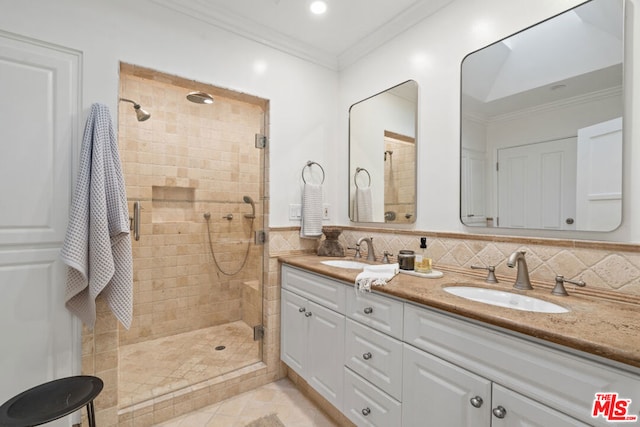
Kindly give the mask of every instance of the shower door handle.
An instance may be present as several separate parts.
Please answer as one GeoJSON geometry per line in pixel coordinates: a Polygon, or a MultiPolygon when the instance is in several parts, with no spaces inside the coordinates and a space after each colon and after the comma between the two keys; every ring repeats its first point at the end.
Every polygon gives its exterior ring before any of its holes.
{"type": "Polygon", "coordinates": [[[137,201],[133,204],[133,225],[132,229],[133,229],[134,238],[137,242],[140,238],[139,228],[140,226],[140,203],[141,202],[137,201]]]}

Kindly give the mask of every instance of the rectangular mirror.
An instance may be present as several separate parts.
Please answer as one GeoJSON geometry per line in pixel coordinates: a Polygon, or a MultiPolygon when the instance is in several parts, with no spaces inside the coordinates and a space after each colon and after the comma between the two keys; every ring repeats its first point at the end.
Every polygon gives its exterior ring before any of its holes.
{"type": "Polygon", "coordinates": [[[623,31],[623,0],[592,0],[470,54],[461,63],[461,221],[467,226],[556,230],[611,231],[620,226],[622,201],[623,31]]]}
{"type": "Polygon", "coordinates": [[[416,199],[416,165],[418,84],[412,79],[352,105],[349,111],[349,175],[350,219],[354,222],[395,223],[415,223],[416,199]]]}

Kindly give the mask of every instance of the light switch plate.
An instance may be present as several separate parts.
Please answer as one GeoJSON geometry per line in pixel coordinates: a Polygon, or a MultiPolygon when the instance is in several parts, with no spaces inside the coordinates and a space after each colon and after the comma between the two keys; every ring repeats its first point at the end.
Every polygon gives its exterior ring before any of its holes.
{"type": "Polygon", "coordinates": [[[289,204],[289,220],[301,220],[301,204],[289,204]]]}

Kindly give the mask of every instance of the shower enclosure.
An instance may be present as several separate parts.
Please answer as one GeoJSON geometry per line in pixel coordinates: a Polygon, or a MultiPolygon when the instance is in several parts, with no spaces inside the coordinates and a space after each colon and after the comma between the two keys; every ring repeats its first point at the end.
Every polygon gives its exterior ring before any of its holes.
{"type": "Polygon", "coordinates": [[[118,406],[120,410],[145,401],[189,388],[262,360],[262,343],[260,339],[264,250],[259,238],[264,219],[265,149],[257,148],[256,135],[264,134],[268,104],[266,100],[207,85],[123,63],[120,72],[120,106],[118,116],[119,142],[132,221],[140,237],[133,242],[134,276],[134,317],[130,330],[119,329],[118,406]],[[151,116],[140,122],[139,107],[151,116]],[[139,106],[134,112],[129,103],[139,106]]]}

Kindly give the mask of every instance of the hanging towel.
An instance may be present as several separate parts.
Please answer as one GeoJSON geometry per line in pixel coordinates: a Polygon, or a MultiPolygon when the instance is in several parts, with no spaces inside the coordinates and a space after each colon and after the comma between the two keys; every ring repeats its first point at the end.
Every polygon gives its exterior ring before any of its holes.
{"type": "Polygon", "coordinates": [[[363,271],[356,276],[355,287],[356,292],[371,292],[371,286],[381,286],[386,285],[388,281],[392,279],[399,271],[399,266],[398,262],[393,264],[372,265],[364,267],[363,271]]]}
{"type": "Polygon", "coordinates": [[[62,261],[69,266],[68,270],[65,295],[66,307],[83,321],[89,328],[93,329],[96,317],[96,297],[102,293],[114,315],[128,329],[131,323],[133,296],[132,249],[129,234],[129,214],[117,143],[108,107],[101,104],[92,104],[83,135],[79,168],[68,227],[61,253],[62,261]]]}
{"type": "Polygon", "coordinates": [[[322,220],[323,216],[322,209],[322,185],[306,183],[304,185],[302,199],[301,225],[300,236],[304,238],[316,238],[322,236],[322,220]]]}
{"type": "Polygon", "coordinates": [[[363,188],[356,188],[355,206],[354,208],[356,221],[361,222],[372,222],[373,218],[372,211],[372,194],[371,187],[365,187],[363,188]]]}

